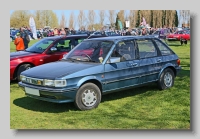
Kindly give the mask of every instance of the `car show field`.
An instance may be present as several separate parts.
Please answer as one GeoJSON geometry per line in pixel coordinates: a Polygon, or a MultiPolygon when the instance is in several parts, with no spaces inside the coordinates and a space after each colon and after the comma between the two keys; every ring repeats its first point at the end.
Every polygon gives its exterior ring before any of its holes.
{"type": "MultiPolygon", "coordinates": [[[[180,72],[174,81],[174,86],[166,90],[159,90],[154,82],[144,87],[133,88],[126,90],[117,92],[103,96],[98,108],[87,111],[81,111],[77,110],[73,103],[58,104],[34,99],[27,97],[22,89],[18,85],[18,81],[11,81],[10,86],[10,128],[13,129],[190,129],[190,58],[190,41],[187,42],[189,43],[181,45],[180,42],[169,42],[169,46],[179,57],[181,62],[180,64],[182,68],[180,72]]],[[[13,42],[10,42],[10,52],[15,52],[15,47],[13,42]]],[[[37,42],[39,40],[31,40],[29,46],[37,42]]]]}

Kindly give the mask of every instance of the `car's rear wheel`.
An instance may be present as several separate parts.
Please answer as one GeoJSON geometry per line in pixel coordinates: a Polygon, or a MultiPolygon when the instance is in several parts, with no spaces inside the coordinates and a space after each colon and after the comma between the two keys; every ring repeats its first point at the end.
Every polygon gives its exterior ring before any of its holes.
{"type": "Polygon", "coordinates": [[[20,81],[20,76],[21,72],[22,72],[31,68],[32,66],[29,64],[24,64],[20,66],[17,71],[17,80],[20,81]]]}
{"type": "Polygon", "coordinates": [[[174,85],[174,80],[175,76],[173,71],[171,70],[173,69],[168,68],[166,69],[162,72],[158,81],[158,86],[160,90],[162,90],[170,88],[174,85]]]}
{"type": "Polygon", "coordinates": [[[89,110],[95,108],[97,108],[99,104],[101,101],[101,92],[99,88],[99,87],[92,83],[87,83],[83,85],[78,89],[75,100],[75,103],[76,107],[81,110],[89,110]]]}

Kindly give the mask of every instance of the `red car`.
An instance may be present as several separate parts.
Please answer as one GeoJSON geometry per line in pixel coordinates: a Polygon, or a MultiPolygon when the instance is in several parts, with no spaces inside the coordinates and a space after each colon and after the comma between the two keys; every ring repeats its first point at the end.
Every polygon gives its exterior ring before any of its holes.
{"type": "Polygon", "coordinates": [[[175,33],[167,35],[166,38],[168,41],[180,41],[182,46],[183,43],[187,44],[187,41],[190,40],[190,32],[186,30],[182,30],[180,31],[176,31],[175,33]]]}
{"type": "Polygon", "coordinates": [[[83,40],[88,38],[105,37],[103,36],[94,36],[94,35],[89,37],[88,35],[84,34],[80,35],[62,36],[49,37],[46,37],[34,44],[30,47],[23,51],[13,52],[10,53],[10,81],[12,80],[16,80],[20,81],[20,73],[30,68],[41,65],[47,63],[57,61],[63,58],[63,55],[67,54],[71,49],[83,40]]]}

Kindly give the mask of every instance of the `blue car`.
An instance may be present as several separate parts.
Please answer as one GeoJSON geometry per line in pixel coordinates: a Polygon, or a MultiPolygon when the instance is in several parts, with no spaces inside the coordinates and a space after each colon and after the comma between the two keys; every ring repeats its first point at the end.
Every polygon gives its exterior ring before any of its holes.
{"type": "Polygon", "coordinates": [[[74,102],[76,107],[81,110],[89,110],[95,108],[97,108],[101,101],[102,95],[119,91],[133,87],[144,85],[148,83],[156,82],[160,90],[171,88],[174,84],[174,80],[181,69],[179,57],[164,43],[160,39],[150,36],[117,36],[115,37],[106,37],[90,39],[87,39],[81,42],[59,61],[46,64],[32,68],[22,72],[20,76],[21,80],[18,84],[25,91],[25,95],[32,98],[55,103],[63,103],[74,102]]]}
{"type": "Polygon", "coordinates": [[[16,36],[16,35],[19,31],[20,30],[10,29],[10,40],[13,41],[15,40],[16,36]]]}

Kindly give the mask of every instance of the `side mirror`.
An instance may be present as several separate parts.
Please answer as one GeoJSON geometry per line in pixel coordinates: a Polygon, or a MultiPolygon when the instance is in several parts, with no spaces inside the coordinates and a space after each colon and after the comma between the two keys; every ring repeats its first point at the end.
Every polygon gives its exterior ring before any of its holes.
{"type": "Polygon", "coordinates": [[[53,52],[57,51],[57,48],[53,47],[49,50],[51,50],[51,52],[53,52]]]}

